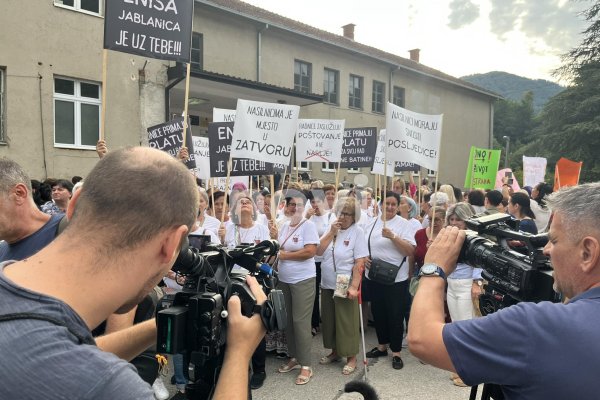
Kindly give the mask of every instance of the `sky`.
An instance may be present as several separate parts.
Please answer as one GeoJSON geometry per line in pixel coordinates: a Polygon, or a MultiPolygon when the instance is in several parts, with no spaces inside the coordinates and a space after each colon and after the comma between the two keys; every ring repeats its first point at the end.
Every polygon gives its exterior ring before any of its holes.
{"type": "Polygon", "coordinates": [[[582,39],[581,33],[587,26],[586,20],[577,14],[592,4],[589,0],[321,0],[303,0],[299,2],[286,0],[243,0],[253,5],[327,31],[342,35],[342,25],[355,23],[355,41],[404,57],[409,58],[408,50],[420,48],[420,63],[456,77],[493,71],[502,71],[533,79],[543,79],[558,82],[550,73],[560,65],[560,55],[579,45],[582,39]]]}

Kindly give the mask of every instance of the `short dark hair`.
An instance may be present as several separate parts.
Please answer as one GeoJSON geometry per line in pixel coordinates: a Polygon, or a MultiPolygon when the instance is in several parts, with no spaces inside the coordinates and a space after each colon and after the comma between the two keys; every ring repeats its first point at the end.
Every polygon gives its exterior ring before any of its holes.
{"type": "Polygon", "coordinates": [[[52,187],[59,186],[69,191],[69,193],[72,193],[74,184],[69,181],[65,179],[58,179],[52,187]]]}
{"type": "Polygon", "coordinates": [[[492,190],[485,194],[485,198],[487,198],[489,203],[494,207],[498,207],[502,202],[503,198],[503,196],[501,192],[497,190],[492,190]]]}
{"type": "Polygon", "coordinates": [[[484,193],[480,190],[474,189],[475,190],[471,190],[468,194],[468,201],[471,205],[476,206],[484,206],[484,201],[485,197],[484,193]]]}
{"type": "Polygon", "coordinates": [[[98,244],[106,247],[106,253],[116,250],[125,250],[151,239],[166,229],[186,224],[190,232],[198,213],[198,192],[193,177],[183,164],[167,154],[151,148],[130,147],[123,149],[111,151],[99,161],[89,174],[82,188],[69,225],[65,233],[76,230],[78,234],[89,232],[95,236],[99,234],[106,240],[98,244]]]}
{"type": "Polygon", "coordinates": [[[74,185],[79,182],[83,180],[84,179],[80,176],[73,176],[71,180],[72,184],[74,185]]]}
{"type": "Polygon", "coordinates": [[[398,193],[391,191],[387,191],[386,194],[386,198],[388,198],[392,197],[396,199],[399,206],[400,202],[400,195],[398,193]]]}

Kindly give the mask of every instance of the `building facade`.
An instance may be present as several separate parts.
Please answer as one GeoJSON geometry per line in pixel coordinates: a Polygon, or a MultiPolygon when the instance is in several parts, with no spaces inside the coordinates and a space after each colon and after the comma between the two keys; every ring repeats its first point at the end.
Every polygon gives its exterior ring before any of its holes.
{"type": "MultiPolygon", "coordinates": [[[[214,108],[235,109],[238,98],[301,105],[300,118],[345,119],[347,128],[370,127],[385,128],[385,111],[387,100],[416,112],[444,115],[439,180],[463,186],[470,146],[490,147],[493,128],[493,105],[497,95],[419,63],[416,49],[408,60],[353,41],[353,24],[345,26],[343,35],[335,35],[236,0],[196,0],[193,27],[189,110],[194,135],[205,135],[214,108]]],[[[106,64],[106,101],[102,104],[103,27],[103,0],[6,1],[0,14],[0,106],[1,113],[0,156],[7,156],[20,162],[33,178],[85,176],[98,160],[93,147],[98,139],[102,105],[106,109],[106,139],[109,149],[146,143],[146,128],[163,122],[183,111],[185,87],[185,67],[180,64],[109,51],[106,64]]],[[[321,163],[302,163],[299,169],[312,177],[331,182],[335,180],[335,166],[321,163]]],[[[340,171],[340,181],[352,182],[357,174],[364,174],[373,182],[371,174],[365,169],[340,171]]]]}

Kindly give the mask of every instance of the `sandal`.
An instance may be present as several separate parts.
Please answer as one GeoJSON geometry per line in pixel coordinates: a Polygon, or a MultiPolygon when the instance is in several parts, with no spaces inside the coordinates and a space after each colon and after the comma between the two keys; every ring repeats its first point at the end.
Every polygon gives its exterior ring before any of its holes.
{"type": "Polygon", "coordinates": [[[342,374],[345,375],[349,375],[353,373],[356,369],[356,365],[353,365],[347,364],[343,367],[342,372],[342,374]]]}
{"type": "Polygon", "coordinates": [[[311,367],[306,366],[302,366],[301,368],[301,372],[297,377],[295,383],[297,385],[304,385],[308,383],[311,379],[313,375],[313,372],[311,367]],[[308,376],[304,375],[302,375],[302,371],[309,371],[309,375],[308,376]]]}
{"type": "Polygon", "coordinates": [[[286,373],[291,371],[297,369],[301,368],[301,366],[294,357],[287,362],[287,363],[280,366],[278,370],[278,372],[282,373],[286,373]]]}
{"type": "Polygon", "coordinates": [[[319,364],[323,365],[327,365],[332,363],[340,361],[342,359],[337,355],[329,355],[323,357],[319,360],[319,364]]]}

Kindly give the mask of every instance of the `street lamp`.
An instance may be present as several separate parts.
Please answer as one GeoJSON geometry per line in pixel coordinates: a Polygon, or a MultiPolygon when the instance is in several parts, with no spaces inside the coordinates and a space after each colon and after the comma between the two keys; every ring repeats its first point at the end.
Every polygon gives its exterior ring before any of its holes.
{"type": "Polygon", "coordinates": [[[504,138],[506,140],[505,153],[505,163],[504,167],[507,168],[509,168],[509,153],[510,137],[508,136],[503,136],[503,140],[504,138]]]}

